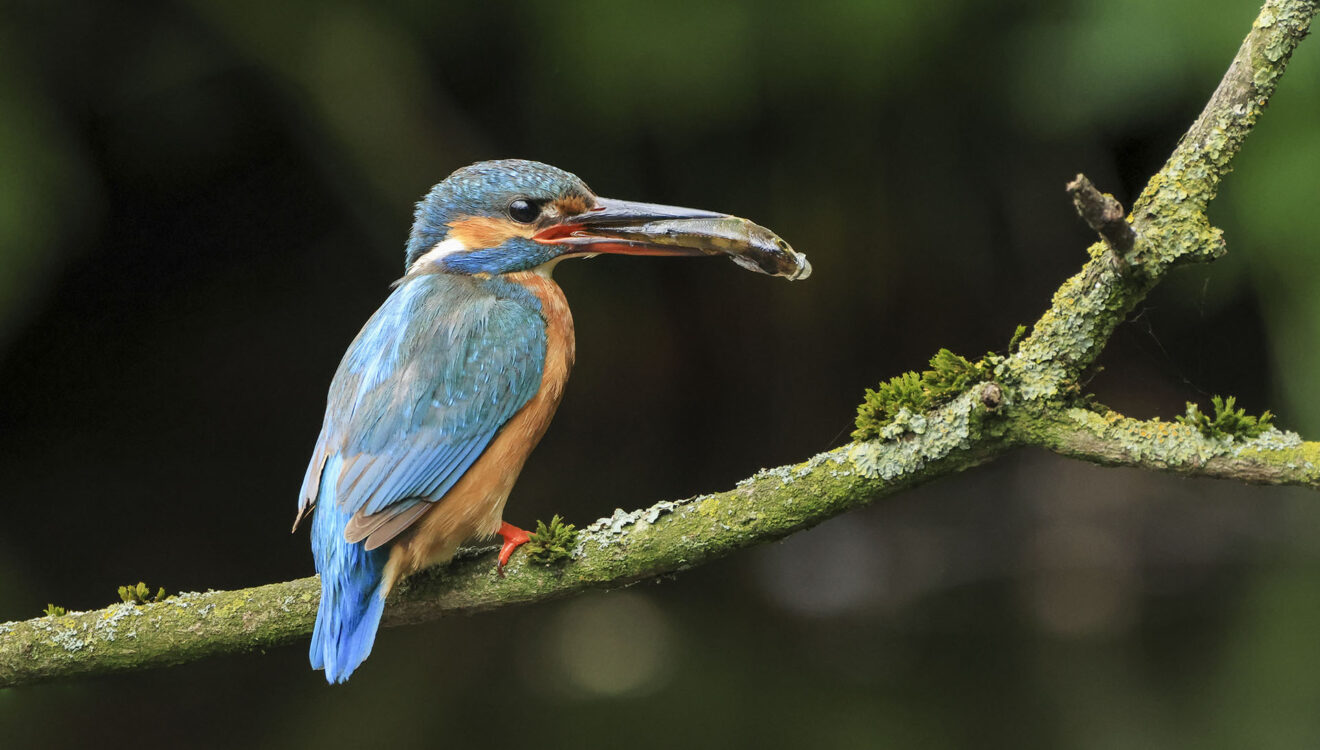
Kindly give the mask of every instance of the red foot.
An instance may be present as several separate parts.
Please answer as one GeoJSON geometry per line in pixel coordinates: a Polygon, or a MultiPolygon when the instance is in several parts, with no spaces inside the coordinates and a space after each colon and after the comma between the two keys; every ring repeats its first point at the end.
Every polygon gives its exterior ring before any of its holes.
{"type": "Polygon", "coordinates": [[[512,554],[518,547],[530,540],[530,533],[506,522],[502,522],[497,534],[505,539],[499,554],[497,566],[497,572],[500,577],[504,577],[504,568],[512,554]]]}

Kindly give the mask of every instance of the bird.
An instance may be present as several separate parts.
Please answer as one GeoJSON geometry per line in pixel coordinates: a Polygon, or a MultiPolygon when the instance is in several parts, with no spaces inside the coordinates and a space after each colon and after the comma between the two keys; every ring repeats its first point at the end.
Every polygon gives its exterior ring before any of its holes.
{"type": "Polygon", "coordinates": [[[714,212],[598,197],[578,176],[555,167],[528,160],[506,159],[463,166],[431,189],[417,205],[405,253],[405,273],[349,346],[331,381],[322,425],[302,485],[294,528],[311,515],[311,546],[322,589],[309,652],[310,663],[330,684],[345,682],[370,654],[390,590],[410,574],[450,560],[464,541],[500,536],[503,541],[495,568],[501,577],[514,549],[529,540],[529,533],[502,520],[506,501],[528,456],[544,434],[561,399],[575,358],[574,320],[552,272],[561,259],[602,255],[726,255],[752,270],[799,279],[811,272],[805,257],[768,230],[747,220],[714,212]]]}

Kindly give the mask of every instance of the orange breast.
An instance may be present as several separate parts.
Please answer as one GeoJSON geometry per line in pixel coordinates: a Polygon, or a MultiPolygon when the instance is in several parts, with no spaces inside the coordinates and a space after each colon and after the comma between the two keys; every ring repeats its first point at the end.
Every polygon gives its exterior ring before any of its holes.
{"type": "Polygon", "coordinates": [[[546,352],[540,389],[536,395],[506,423],[480,457],[449,492],[395,542],[385,572],[387,590],[398,580],[416,571],[451,559],[460,544],[473,537],[490,537],[499,529],[505,502],[527,458],[544,434],[560,402],[575,356],[575,341],[572,317],[561,289],[552,280],[534,272],[507,274],[506,279],[524,286],[540,300],[546,324],[546,352]]]}

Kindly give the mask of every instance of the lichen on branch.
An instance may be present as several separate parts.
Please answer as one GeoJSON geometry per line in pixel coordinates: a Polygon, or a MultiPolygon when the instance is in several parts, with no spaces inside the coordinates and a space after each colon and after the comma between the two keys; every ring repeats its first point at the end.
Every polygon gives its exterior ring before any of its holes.
{"type": "MultiPolygon", "coordinates": [[[[1035,445],[1090,462],[1256,482],[1320,487],[1320,445],[1272,428],[1267,415],[1251,419],[1228,399],[1215,404],[1214,415],[1188,412],[1183,421],[1137,420],[1085,406],[1079,383],[1115,330],[1174,265],[1214,258],[1225,251],[1221,232],[1210,225],[1204,214],[1232,160],[1274,91],[1290,56],[1317,12],[1316,0],[1268,0],[1202,114],[1139,196],[1131,211],[1132,244],[1123,264],[1113,263],[1108,242],[1095,242],[1083,270],[1064,282],[1028,336],[1016,335],[1007,355],[989,354],[975,362],[940,349],[926,372],[901,375],[869,394],[859,412],[859,441],[794,465],[761,471],[727,491],[615,513],[586,527],[572,539],[563,522],[538,529],[539,553],[560,561],[555,565],[529,564],[530,554],[515,555],[506,579],[495,575],[493,554],[465,554],[447,567],[425,571],[398,585],[385,614],[385,626],[435,619],[447,613],[483,611],[665,576],[789,534],[911,487],[983,463],[1019,446],[1035,445]]],[[[0,687],[182,663],[210,656],[265,648],[301,640],[310,633],[318,603],[319,582],[313,577],[235,591],[178,594],[158,601],[144,585],[124,589],[130,601],[91,612],[69,612],[50,604],[44,617],[0,624],[0,687]]],[[[1102,205],[1098,226],[1121,231],[1102,205]]]]}

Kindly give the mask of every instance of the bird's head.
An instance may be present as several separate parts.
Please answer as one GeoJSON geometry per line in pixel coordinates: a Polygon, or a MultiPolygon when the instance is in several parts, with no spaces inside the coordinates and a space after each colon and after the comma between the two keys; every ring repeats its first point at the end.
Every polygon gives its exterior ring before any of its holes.
{"type": "Polygon", "coordinates": [[[542,163],[513,159],[477,163],[458,170],[433,188],[417,206],[407,249],[407,271],[492,275],[549,268],[565,257],[587,257],[604,253],[639,255],[685,255],[726,254],[750,270],[802,279],[811,271],[804,258],[773,233],[744,219],[708,211],[599,198],[576,175],[542,163]]]}

